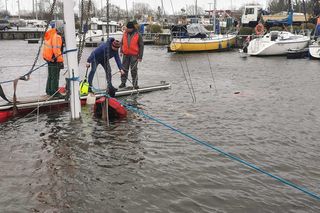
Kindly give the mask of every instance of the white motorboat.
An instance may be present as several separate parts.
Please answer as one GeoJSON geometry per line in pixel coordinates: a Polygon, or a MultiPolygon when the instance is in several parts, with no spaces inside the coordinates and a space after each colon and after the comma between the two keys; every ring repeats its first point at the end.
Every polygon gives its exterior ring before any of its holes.
{"type": "Polygon", "coordinates": [[[313,42],[311,43],[313,44],[309,45],[309,53],[311,57],[316,59],[320,59],[320,41],[318,40],[313,42]]]}
{"type": "MultiPolygon", "coordinates": [[[[107,40],[107,27],[109,27],[109,37],[112,37],[118,40],[122,39],[123,32],[119,30],[119,25],[116,21],[105,22],[96,18],[91,18],[88,28],[89,28],[86,34],[85,39],[85,44],[89,46],[93,46],[98,45],[103,42],[107,40]]],[[[77,38],[77,43],[79,43],[80,39],[78,35],[77,38]]]]}
{"type": "Polygon", "coordinates": [[[250,41],[248,48],[248,54],[254,56],[261,56],[282,55],[286,55],[288,51],[293,49],[295,50],[299,50],[303,49],[307,47],[310,41],[310,37],[305,36],[301,35],[296,35],[289,32],[283,31],[270,31],[272,32],[268,33],[262,37],[254,39],[255,40],[250,41]]]}

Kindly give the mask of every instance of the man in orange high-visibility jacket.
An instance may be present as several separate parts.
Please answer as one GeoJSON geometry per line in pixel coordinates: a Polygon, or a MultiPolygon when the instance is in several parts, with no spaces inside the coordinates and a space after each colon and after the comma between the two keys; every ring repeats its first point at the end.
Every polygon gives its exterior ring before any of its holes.
{"type": "Polygon", "coordinates": [[[122,39],[121,53],[123,54],[123,60],[122,62],[124,70],[124,74],[121,75],[121,83],[119,87],[119,88],[123,88],[126,87],[126,82],[128,77],[129,67],[131,68],[132,83],[134,88],[138,90],[138,67],[137,69],[138,62],[141,62],[143,57],[144,46],[143,39],[140,33],[136,30],[133,22],[128,22],[122,39]]]}
{"type": "Polygon", "coordinates": [[[48,76],[47,80],[46,91],[47,95],[51,96],[53,95],[56,97],[61,97],[61,94],[57,92],[59,87],[59,83],[60,69],[63,69],[63,63],[64,61],[62,53],[63,51],[63,41],[62,37],[63,29],[63,22],[57,21],[51,23],[51,29],[50,29],[45,33],[43,51],[43,56],[44,60],[48,62],[48,76]]]}

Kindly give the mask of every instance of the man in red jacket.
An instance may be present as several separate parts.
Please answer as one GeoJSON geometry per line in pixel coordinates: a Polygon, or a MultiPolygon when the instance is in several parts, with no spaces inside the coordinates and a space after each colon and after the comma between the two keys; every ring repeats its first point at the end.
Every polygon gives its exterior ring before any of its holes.
{"type": "Polygon", "coordinates": [[[126,28],[126,30],[123,35],[122,41],[121,52],[123,55],[123,60],[122,62],[124,70],[124,74],[122,75],[121,76],[121,83],[119,87],[119,88],[123,88],[126,87],[126,82],[128,77],[129,67],[131,68],[132,83],[134,88],[138,90],[138,67],[137,69],[138,62],[141,62],[143,57],[144,46],[143,39],[141,35],[135,28],[134,23],[132,22],[128,22],[126,28]]]}

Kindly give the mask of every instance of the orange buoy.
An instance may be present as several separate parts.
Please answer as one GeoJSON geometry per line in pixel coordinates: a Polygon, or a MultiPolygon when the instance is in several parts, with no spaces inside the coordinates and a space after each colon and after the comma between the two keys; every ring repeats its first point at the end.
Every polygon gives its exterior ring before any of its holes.
{"type": "Polygon", "coordinates": [[[260,23],[255,27],[255,31],[257,35],[263,35],[264,33],[264,25],[260,23]]]}

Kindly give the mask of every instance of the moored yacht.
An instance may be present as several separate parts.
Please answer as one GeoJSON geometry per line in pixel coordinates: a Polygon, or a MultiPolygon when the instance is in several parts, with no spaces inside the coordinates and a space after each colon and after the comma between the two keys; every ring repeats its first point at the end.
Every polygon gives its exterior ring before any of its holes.
{"type": "Polygon", "coordinates": [[[310,37],[305,36],[301,35],[296,35],[289,32],[283,31],[270,31],[272,32],[266,34],[262,37],[254,39],[249,43],[248,50],[248,54],[254,56],[264,56],[281,55],[285,55],[290,50],[299,50],[303,49],[307,47],[310,41],[310,37]]]}
{"type": "MultiPolygon", "coordinates": [[[[121,30],[119,30],[120,27],[118,23],[114,21],[106,22],[97,18],[91,18],[90,22],[89,23],[87,32],[85,37],[85,41],[86,45],[90,46],[93,45],[98,45],[103,42],[107,40],[107,27],[109,27],[109,37],[113,37],[118,40],[121,40],[123,33],[121,30]]],[[[77,42],[81,41],[80,40],[79,35],[77,38],[77,42]]]]}

